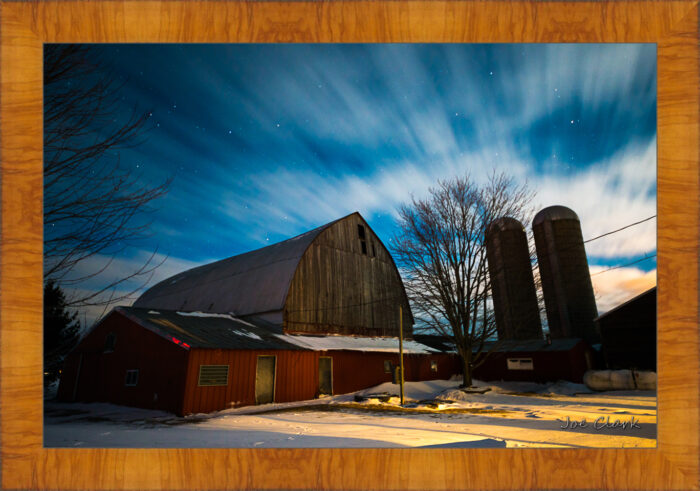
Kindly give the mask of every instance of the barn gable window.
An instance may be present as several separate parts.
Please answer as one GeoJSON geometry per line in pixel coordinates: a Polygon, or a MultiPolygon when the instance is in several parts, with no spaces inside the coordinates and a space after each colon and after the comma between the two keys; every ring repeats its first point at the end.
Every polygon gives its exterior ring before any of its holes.
{"type": "Polygon", "coordinates": [[[199,373],[198,386],[228,386],[228,379],[229,365],[200,365],[199,373]]]}
{"type": "Polygon", "coordinates": [[[357,224],[358,230],[358,236],[360,240],[361,246],[361,250],[363,255],[367,255],[367,245],[366,240],[365,227],[361,224],[357,224]]]}
{"type": "Polygon", "coordinates": [[[126,373],[125,382],[125,386],[136,386],[138,382],[139,373],[139,369],[133,369],[131,370],[127,370],[126,373]]]}
{"type": "Polygon", "coordinates": [[[105,353],[110,353],[114,351],[116,342],[116,335],[113,331],[106,335],[103,351],[105,353]]]}

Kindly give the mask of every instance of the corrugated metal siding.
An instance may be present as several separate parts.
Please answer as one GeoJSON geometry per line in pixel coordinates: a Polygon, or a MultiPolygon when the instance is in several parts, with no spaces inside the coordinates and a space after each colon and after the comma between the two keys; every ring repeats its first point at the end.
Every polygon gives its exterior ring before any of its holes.
{"type": "Polygon", "coordinates": [[[89,402],[102,401],[123,405],[166,410],[177,413],[181,411],[188,351],[147,330],[114,311],[87,335],[67,358],[59,387],[59,400],[72,400],[76,377],[79,376],[76,400],[89,402]],[[138,384],[134,387],[125,387],[126,370],[139,369],[138,384]],[[116,343],[113,353],[103,353],[104,341],[110,332],[116,333],[116,343]]]}
{"type": "Polygon", "coordinates": [[[275,393],[275,402],[287,402],[315,398],[318,390],[318,353],[309,351],[256,350],[222,350],[192,349],[187,372],[187,387],[184,398],[184,413],[209,412],[234,407],[255,404],[255,381],[257,356],[266,355],[276,355],[275,393]],[[199,366],[209,364],[229,364],[229,384],[225,387],[198,387],[197,382],[199,366]]]}

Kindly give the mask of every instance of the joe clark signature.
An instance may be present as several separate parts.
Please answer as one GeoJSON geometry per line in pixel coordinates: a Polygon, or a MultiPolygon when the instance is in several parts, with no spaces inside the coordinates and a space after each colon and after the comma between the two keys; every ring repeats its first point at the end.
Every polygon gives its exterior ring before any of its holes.
{"type": "Polygon", "coordinates": [[[571,420],[567,415],[565,420],[557,419],[563,424],[559,427],[562,429],[566,429],[585,428],[592,424],[592,426],[595,430],[599,430],[607,428],[640,429],[639,419],[632,417],[628,420],[623,421],[618,419],[612,421],[609,416],[601,416],[591,423],[585,419],[577,420],[571,420]]]}

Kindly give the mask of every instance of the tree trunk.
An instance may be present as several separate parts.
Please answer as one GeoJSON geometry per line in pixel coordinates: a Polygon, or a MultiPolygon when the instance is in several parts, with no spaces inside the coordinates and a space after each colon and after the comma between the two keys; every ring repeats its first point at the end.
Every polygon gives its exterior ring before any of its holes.
{"type": "Polygon", "coordinates": [[[463,380],[463,387],[471,387],[472,383],[471,357],[467,354],[462,353],[461,360],[462,358],[463,380]]]}

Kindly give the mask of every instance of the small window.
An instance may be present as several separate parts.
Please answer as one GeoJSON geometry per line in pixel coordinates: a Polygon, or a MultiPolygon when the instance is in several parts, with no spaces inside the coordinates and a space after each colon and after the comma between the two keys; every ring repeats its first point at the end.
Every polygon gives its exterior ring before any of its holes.
{"type": "Polygon", "coordinates": [[[228,386],[228,377],[229,365],[200,365],[198,386],[228,386]]]}
{"type": "Polygon", "coordinates": [[[358,237],[363,240],[365,239],[365,229],[363,225],[362,224],[358,224],[358,237]]]}
{"type": "Polygon", "coordinates": [[[136,386],[138,382],[139,370],[137,369],[133,369],[131,370],[127,370],[126,373],[125,382],[125,386],[136,386]]]}
{"type": "Polygon", "coordinates": [[[114,332],[110,332],[106,337],[105,340],[104,347],[103,351],[106,353],[113,352],[115,347],[116,341],[116,335],[114,332]]]}
{"type": "Polygon", "coordinates": [[[361,245],[362,253],[363,255],[367,255],[367,246],[365,240],[361,241],[361,245]]]}
{"type": "Polygon", "coordinates": [[[507,368],[510,370],[534,370],[533,358],[507,358],[507,368]]]}
{"type": "Polygon", "coordinates": [[[387,373],[392,373],[392,361],[390,360],[384,360],[384,372],[387,373]]]}
{"type": "Polygon", "coordinates": [[[438,370],[438,365],[437,361],[433,360],[431,360],[430,365],[430,370],[433,372],[437,372],[438,370]]]}

